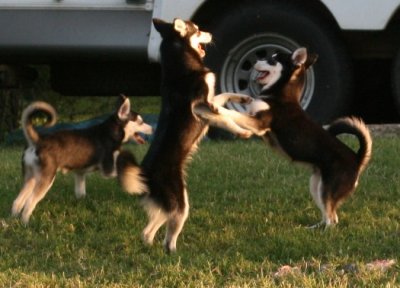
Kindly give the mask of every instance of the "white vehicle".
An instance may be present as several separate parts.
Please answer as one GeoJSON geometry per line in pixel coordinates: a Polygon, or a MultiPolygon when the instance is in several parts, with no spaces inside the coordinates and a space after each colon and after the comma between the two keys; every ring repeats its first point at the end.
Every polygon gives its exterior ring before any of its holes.
{"type": "Polygon", "coordinates": [[[254,75],[253,65],[257,60],[279,50],[291,51],[300,46],[306,46],[309,50],[319,54],[319,60],[307,77],[307,85],[303,93],[302,106],[316,121],[325,122],[348,111],[352,96],[353,73],[350,59],[380,57],[393,59],[392,83],[396,104],[400,108],[400,0],[197,0],[0,0],[0,62],[13,67],[17,64],[50,64],[52,83],[55,89],[67,94],[116,94],[123,92],[132,95],[158,95],[159,66],[148,62],[158,62],[160,37],[152,26],[152,18],[171,20],[176,17],[190,19],[214,35],[214,44],[207,48],[206,64],[218,75],[217,90],[222,91],[233,91],[257,96],[259,88],[252,79],[254,75]]]}

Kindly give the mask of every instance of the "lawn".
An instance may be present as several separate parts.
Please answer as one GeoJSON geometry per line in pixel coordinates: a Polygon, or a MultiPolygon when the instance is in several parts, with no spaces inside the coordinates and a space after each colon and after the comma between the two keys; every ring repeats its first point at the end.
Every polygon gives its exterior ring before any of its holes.
{"type": "MultiPolygon", "coordinates": [[[[308,187],[310,172],[307,168],[295,165],[268,149],[258,140],[217,142],[204,140],[188,169],[188,183],[191,208],[189,218],[179,239],[177,253],[168,256],[161,247],[165,230],[161,229],[152,248],[141,243],[140,234],[146,223],[146,216],[135,197],[122,192],[116,181],[104,179],[94,173],[87,180],[87,198],[78,201],[74,199],[72,174],[59,175],[47,196],[37,207],[27,227],[10,217],[11,205],[21,186],[20,161],[22,147],[0,147],[1,172],[0,177],[0,287],[400,287],[400,181],[398,149],[400,142],[399,137],[380,137],[375,139],[373,160],[362,176],[358,190],[339,210],[339,226],[326,230],[310,230],[305,227],[320,221],[320,214],[309,194],[308,187]],[[386,264],[375,260],[396,260],[395,264],[384,270],[372,264],[386,264]]],[[[141,159],[149,146],[127,146],[141,159]]],[[[354,146],[354,140],[346,138],[346,142],[354,146]]]]}

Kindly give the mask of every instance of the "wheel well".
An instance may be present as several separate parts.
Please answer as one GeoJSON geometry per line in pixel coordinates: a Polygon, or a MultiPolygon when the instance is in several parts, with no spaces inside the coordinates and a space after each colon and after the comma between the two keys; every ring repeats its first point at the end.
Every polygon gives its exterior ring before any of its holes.
{"type": "Polygon", "coordinates": [[[192,18],[193,21],[201,26],[206,29],[212,26],[213,22],[224,14],[229,14],[229,12],[235,9],[248,5],[262,5],[268,3],[286,3],[292,5],[297,6],[301,9],[305,10],[326,22],[328,24],[337,29],[339,29],[338,24],[331,13],[324,5],[321,1],[317,0],[302,1],[294,0],[224,0],[216,1],[208,0],[203,3],[195,13],[192,18]]]}
{"type": "Polygon", "coordinates": [[[352,57],[356,59],[392,59],[400,49],[400,5],[393,14],[385,29],[376,31],[343,31],[344,38],[352,57]]]}
{"type": "Polygon", "coordinates": [[[400,52],[400,32],[399,34],[400,28],[400,5],[393,14],[385,30],[390,34],[388,42],[393,42],[393,52],[394,54],[398,53],[399,50],[400,52]]]}
{"type": "Polygon", "coordinates": [[[387,26],[388,27],[390,27],[394,25],[398,27],[399,24],[400,26],[400,5],[393,14],[387,26]]]}

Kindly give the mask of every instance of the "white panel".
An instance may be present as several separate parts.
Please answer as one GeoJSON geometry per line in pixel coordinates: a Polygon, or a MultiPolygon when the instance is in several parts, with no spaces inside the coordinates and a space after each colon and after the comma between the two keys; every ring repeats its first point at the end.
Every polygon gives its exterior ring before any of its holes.
{"type": "Polygon", "coordinates": [[[60,1],[54,0],[0,0],[0,9],[14,9],[18,8],[23,9],[38,9],[42,8],[51,9],[136,9],[140,8],[148,10],[152,9],[152,0],[139,0],[135,1],[133,0],[129,1],[123,0],[58,0],[60,1]]]}
{"type": "Polygon", "coordinates": [[[390,20],[391,16],[395,13],[396,9],[400,6],[400,0],[321,0],[328,8],[336,19],[341,28],[346,30],[380,30],[384,29],[390,20]]]}

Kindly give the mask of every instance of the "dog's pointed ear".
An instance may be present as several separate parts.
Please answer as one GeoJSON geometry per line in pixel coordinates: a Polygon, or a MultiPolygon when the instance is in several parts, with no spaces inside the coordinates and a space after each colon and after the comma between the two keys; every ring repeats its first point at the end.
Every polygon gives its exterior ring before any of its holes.
{"type": "Polygon", "coordinates": [[[131,110],[130,106],[130,102],[129,98],[124,95],[121,94],[120,97],[120,105],[118,109],[118,118],[121,120],[127,120],[129,116],[131,110]]]}
{"type": "Polygon", "coordinates": [[[158,18],[153,18],[153,24],[155,28],[160,34],[163,37],[170,33],[171,29],[171,24],[164,21],[158,18]]]}
{"type": "Polygon", "coordinates": [[[305,67],[305,69],[307,69],[311,66],[316,62],[318,58],[318,54],[311,53],[310,55],[309,53],[306,61],[304,65],[305,67]]]}
{"type": "Polygon", "coordinates": [[[307,49],[303,47],[301,47],[294,51],[292,55],[292,60],[293,64],[298,65],[302,65],[306,63],[307,57],[307,49]]]}
{"type": "Polygon", "coordinates": [[[175,18],[173,24],[174,22],[174,28],[176,32],[178,32],[183,38],[187,33],[187,26],[184,20],[177,18],[175,18]]]}

